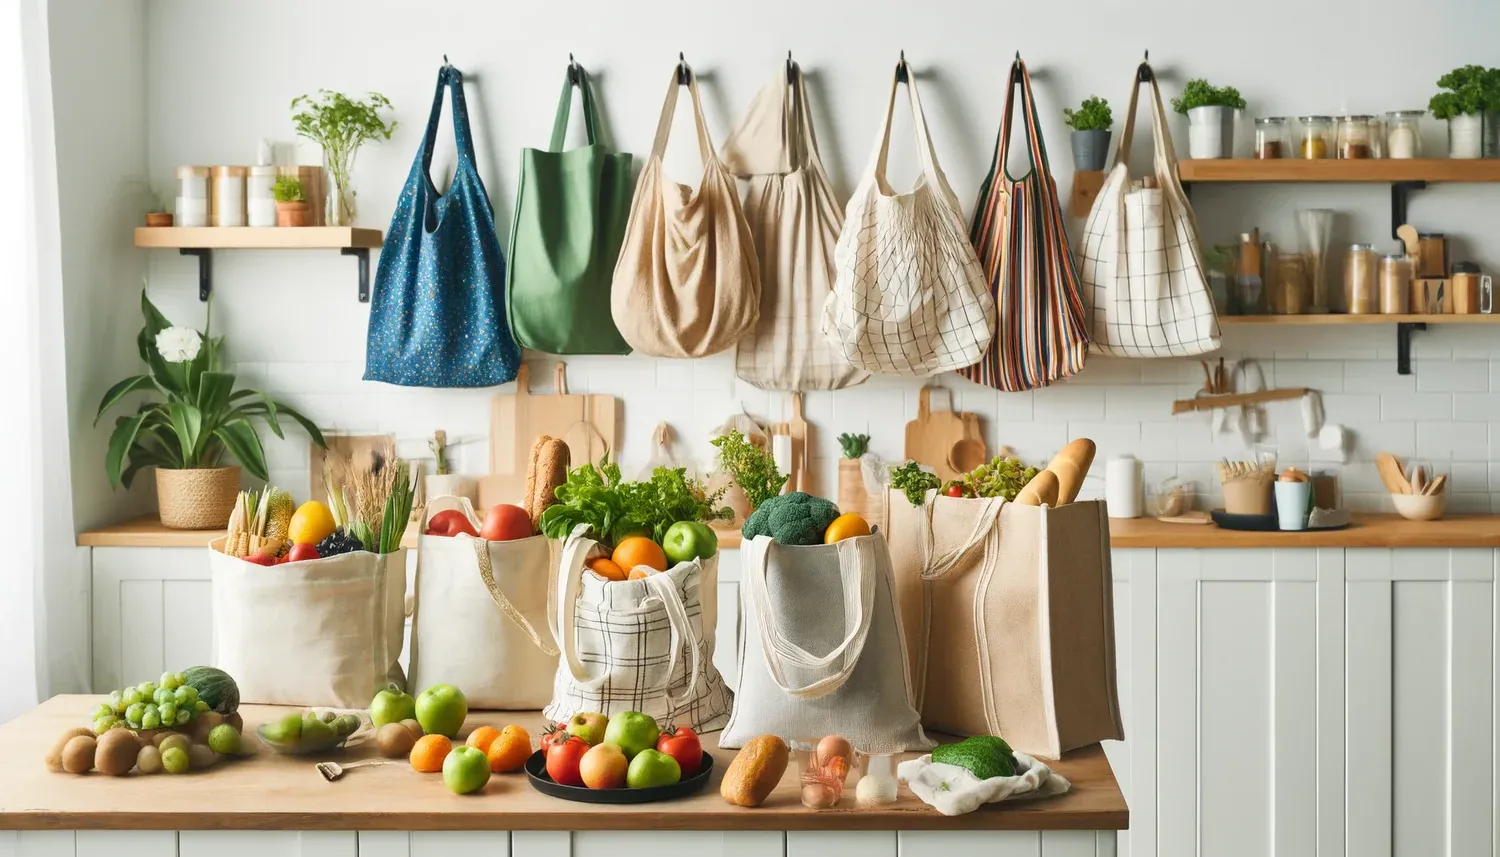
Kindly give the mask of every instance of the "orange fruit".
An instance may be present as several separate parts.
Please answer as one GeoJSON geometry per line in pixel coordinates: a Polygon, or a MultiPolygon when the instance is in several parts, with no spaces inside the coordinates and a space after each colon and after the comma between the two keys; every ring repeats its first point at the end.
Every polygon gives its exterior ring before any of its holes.
{"type": "Polygon", "coordinates": [[[487,753],[493,741],[501,735],[500,731],[488,725],[475,729],[468,737],[466,741],[467,746],[475,748],[487,753]]]}
{"type": "Polygon", "coordinates": [[[410,763],[414,770],[423,773],[441,773],[445,759],[452,749],[452,743],[446,736],[435,734],[428,734],[417,740],[410,754],[410,763]]]}
{"type": "Polygon", "coordinates": [[[600,557],[586,562],[587,566],[598,575],[608,581],[620,581],[626,579],[626,570],[609,558],[600,557]]]}
{"type": "Polygon", "coordinates": [[[825,529],[825,544],[832,544],[841,540],[854,537],[871,535],[869,524],[857,514],[850,513],[840,515],[825,529]]]}
{"type": "Polygon", "coordinates": [[[631,569],[627,579],[634,580],[644,579],[655,571],[644,566],[638,566],[631,569]]]}
{"type": "Polygon", "coordinates": [[[647,566],[657,571],[665,571],[668,567],[668,560],[662,548],[649,538],[642,536],[634,536],[623,540],[617,545],[611,558],[616,565],[623,569],[633,570],[636,566],[647,566]]]}
{"type": "Polygon", "coordinates": [[[487,755],[491,770],[495,773],[509,772],[521,769],[532,752],[531,740],[528,731],[519,725],[507,725],[488,746],[487,755]]]}

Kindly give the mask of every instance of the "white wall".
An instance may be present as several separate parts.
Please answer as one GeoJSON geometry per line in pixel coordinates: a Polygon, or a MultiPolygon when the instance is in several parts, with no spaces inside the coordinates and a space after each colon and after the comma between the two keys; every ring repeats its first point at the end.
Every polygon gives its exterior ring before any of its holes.
{"type": "MultiPolygon", "coordinates": [[[[1356,9],[1326,0],[1269,0],[1260,4],[1155,0],[1123,6],[1102,2],[997,6],[952,0],[741,4],[582,0],[565,3],[217,2],[154,0],[147,5],[147,140],[152,184],[170,194],[177,164],[245,163],[263,136],[291,140],[288,102],[322,86],[350,93],[378,90],[396,102],[401,126],[392,141],[363,148],[357,167],[361,224],[384,228],[415,153],[443,53],[466,71],[482,170],[503,231],[508,229],[519,147],[544,144],[569,51],[591,70],[614,141],[624,150],[646,154],[678,50],[696,67],[716,142],[791,48],[810,78],[824,160],[843,194],[859,174],[886,100],[893,63],[903,48],[918,73],[942,163],[960,199],[970,205],[989,162],[1010,59],[1018,48],[1030,64],[1059,183],[1066,196],[1072,170],[1060,110],[1093,93],[1109,97],[1120,118],[1141,50],[1150,49],[1169,99],[1190,75],[1237,85],[1257,115],[1381,111],[1425,105],[1439,74],[1464,62],[1494,63],[1500,4],[1440,0],[1423,8],[1424,36],[1390,52],[1410,4],[1375,0],[1356,9]]],[[[1393,329],[1228,330],[1225,354],[1261,357],[1270,383],[1323,389],[1329,417],[1358,431],[1362,463],[1347,472],[1350,500],[1369,507],[1384,502],[1368,459],[1379,449],[1422,456],[1453,472],[1454,508],[1489,511],[1500,484],[1488,474],[1492,430],[1500,440],[1500,347],[1486,330],[1436,330],[1417,335],[1417,374],[1396,376],[1393,329]]],[[[367,309],[354,300],[354,262],[332,253],[218,254],[214,328],[226,333],[244,382],[263,385],[338,429],[394,431],[414,455],[431,429],[481,439],[488,429],[487,391],[407,390],[361,382],[367,309]]],[[[1205,417],[1170,417],[1169,402],[1198,388],[1197,362],[1096,360],[1075,381],[1032,393],[1000,394],[948,377],[962,408],[982,413],[990,441],[1040,461],[1076,434],[1093,435],[1106,453],[1134,451],[1146,459],[1152,480],[1173,473],[1208,484],[1213,460],[1240,452],[1234,439],[1214,439],[1205,417]]],[[[754,414],[776,418],[783,402],[734,380],[729,356],[690,362],[635,358],[575,358],[569,364],[574,390],[611,392],[624,397],[624,460],[644,464],[651,426],[667,419],[705,455],[705,433],[742,403],[754,414]]],[[[1253,225],[1288,239],[1292,209],[1317,206],[1345,211],[1336,239],[1389,243],[1388,192],[1382,186],[1301,188],[1200,187],[1194,194],[1206,239],[1220,242],[1253,225]]],[[[915,414],[917,383],[877,378],[862,388],[807,397],[824,492],[831,493],[837,433],[868,430],[882,456],[901,455],[902,422],[915,414]]],[[[1412,215],[1423,231],[1446,231],[1459,240],[1455,256],[1498,265],[1495,190],[1477,186],[1434,188],[1416,197],[1412,215]]],[[[201,322],[193,261],[160,251],[149,258],[153,291],[175,320],[201,322]]],[[[1309,458],[1297,407],[1273,406],[1276,445],[1289,462],[1309,458]]],[[[304,443],[273,446],[274,479],[300,492],[306,483],[304,443]]],[[[686,110],[680,111],[668,167],[683,182],[697,178],[686,110]]],[[[913,164],[904,105],[899,108],[893,182],[909,181],[913,164]]],[[[487,461],[482,442],[459,452],[461,469],[482,473],[487,461]]],[[[98,334],[124,337],[136,327],[128,312],[98,334]]],[[[1441,149],[1443,129],[1433,122],[1426,144],[1441,149]]],[[[120,299],[131,297],[129,277],[114,276],[120,299]]]]}

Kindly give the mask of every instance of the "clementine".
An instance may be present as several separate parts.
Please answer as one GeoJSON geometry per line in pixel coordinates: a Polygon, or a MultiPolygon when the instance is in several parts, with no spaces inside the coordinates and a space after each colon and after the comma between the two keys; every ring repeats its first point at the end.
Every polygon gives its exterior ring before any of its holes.
{"type": "Polygon", "coordinates": [[[647,566],[657,571],[665,571],[668,567],[668,561],[664,551],[657,543],[644,536],[634,536],[623,540],[616,546],[611,558],[615,564],[623,569],[633,569],[637,566],[647,566]]]}
{"type": "Polygon", "coordinates": [[[653,569],[643,566],[636,566],[630,570],[627,580],[636,580],[643,579],[652,574],[657,572],[653,569]]]}
{"type": "Polygon", "coordinates": [[[600,557],[587,561],[587,566],[598,575],[608,581],[620,581],[626,579],[626,570],[609,558],[600,557]]]}
{"type": "Polygon", "coordinates": [[[466,744],[487,753],[490,746],[501,733],[493,727],[485,725],[476,729],[467,737],[466,744]]]}
{"type": "Polygon", "coordinates": [[[825,530],[825,544],[831,544],[848,538],[871,535],[869,524],[857,514],[849,513],[838,516],[825,530]]]}
{"type": "Polygon", "coordinates": [[[441,773],[445,759],[452,749],[452,742],[445,736],[437,734],[428,734],[417,740],[410,754],[410,763],[414,770],[423,773],[441,773]]]}
{"type": "Polygon", "coordinates": [[[521,726],[512,724],[504,727],[490,744],[487,754],[491,771],[495,773],[509,772],[521,769],[532,752],[531,740],[528,731],[521,726]]]}

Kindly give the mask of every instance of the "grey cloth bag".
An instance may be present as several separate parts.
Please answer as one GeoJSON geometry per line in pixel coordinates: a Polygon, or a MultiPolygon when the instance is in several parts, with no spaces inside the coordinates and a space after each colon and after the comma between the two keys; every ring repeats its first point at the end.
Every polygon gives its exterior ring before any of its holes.
{"type": "Polygon", "coordinates": [[[737,749],[759,734],[777,734],[798,749],[808,749],[826,734],[841,734],[863,753],[880,754],[924,750],[935,745],[924,734],[915,705],[904,642],[894,598],[894,582],[889,552],[883,535],[878,533],[825,545],[788,547],[761,535],[742,546],[744,629],[738,658],[740,679],[730,718],[720,738],[720,747],[737,749]]]}

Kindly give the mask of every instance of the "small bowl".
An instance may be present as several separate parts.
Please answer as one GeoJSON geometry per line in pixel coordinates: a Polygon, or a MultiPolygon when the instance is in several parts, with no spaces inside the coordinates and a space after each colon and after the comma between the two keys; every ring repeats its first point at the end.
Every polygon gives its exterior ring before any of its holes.
{"type": "Polygon", "coordinates": [[[1409,520],[1426,521],[1436,520],[1442,517],[1446,504],[1446,491],[1433,495],[1392,494],[1391,498],[1398,513],[1409,520]]]}

